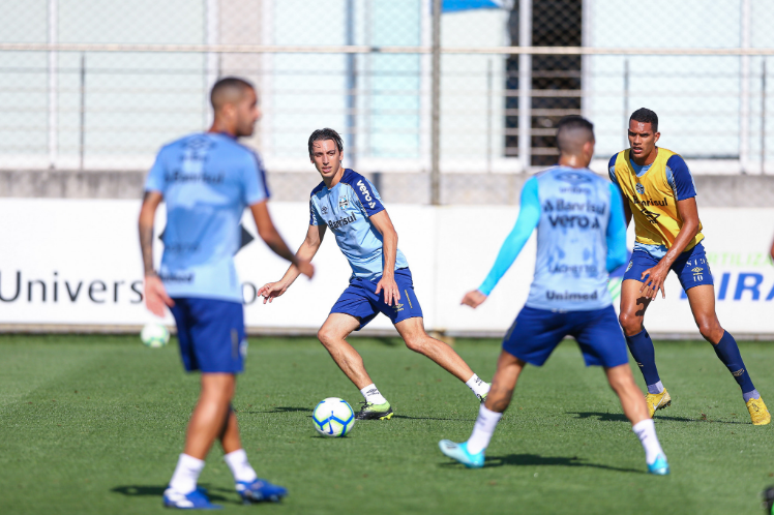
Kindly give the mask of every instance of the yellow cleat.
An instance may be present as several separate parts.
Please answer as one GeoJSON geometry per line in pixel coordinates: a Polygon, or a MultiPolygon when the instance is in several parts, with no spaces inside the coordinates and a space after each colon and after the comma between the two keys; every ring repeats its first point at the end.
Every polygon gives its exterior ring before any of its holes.
{"type": "Polygon", "coordinates": [[[753,425],[765,425],[769,424],[771,420],[771,415],[761,397],[757,399],[751,399],[747,401],[746,405],[748,409],[753,425]]]}
{"type": "Polygon", "coordinates": [[[671,397],[665,388],[661,393],[657,394],[647,394],[645,398],[648,408],[650,417],[653,418],[655,411],[666,408],[671,405],[671,397]]]}

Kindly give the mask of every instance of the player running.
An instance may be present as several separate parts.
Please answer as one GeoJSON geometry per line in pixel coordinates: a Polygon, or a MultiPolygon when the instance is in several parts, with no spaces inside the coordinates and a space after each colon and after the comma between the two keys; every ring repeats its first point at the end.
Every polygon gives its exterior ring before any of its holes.
{"type": "Polygon", "coordinates": [[[171,508],[194,509],[218,509],[196,485],[204,460],[216,438],[220,439],[226,462],[233,474],[237,491],[245,502],[277,501],[286,495],[286,489],[258,478],[242,447],[236,415],[231,406],[236,384],[236,374],[242,372],[247,343],[244,329],[241,287],[232,258],[240,246],[240,221],[245,207],[249,206],[261,237],[274,252],[292,262],[304,274],[311,277],[314,269],[308,262],[296,259],[274,227],[267,208],[269,195],[261,162],[257,155],[237,142],[238,137],[252,135],[255,122],[260,118],[255,89],[248,82],[237,78],[223,78],[210,91],[215,120],[208,132],[189,135],[162,148],[148,176],[139,221],[140,238],[145,274],[145,297],[148,310],[163,317],[165,304],[175,317],[182,360],[186,371],[201,370],[201,393],[189,423],[184,449],[164,496],[164,505],[171,508]],[[165,246],[159,274],[153,268],[152,243],[155,211],[163,199],[167,205],[167,223],[163,238],[165,246]]]}
{"type": "Polygon", "coordinates": [[[624,331],[629,349],[641,370],[648,388],[646,399],[651,417],[658,410],[668,407],[672,399],[662,384],[657,370],[653,343],[643,324],[645,313],[650,302],[656,299],[658,291],[665,297],[664,282],[670,269],[676,273],[687,296],[696,323],[703,337],[710,342],[719,359],[725,364],[741,388],[753,425],[769,425],[771,418],[766,406],[751,380],[734,337],[722,328],[715,312],[715,296],[713,279],[702,242],[704,238],[697,208],[695,187],[686,163],[677,153],[656,146],[660,136],[657,113],[642,107],[630,116],[628,134],[630,148],[615,155],[609,160],[609,175],[623,199],[627,227],[633,216],[636,236],[633,253],[622,282],[619,320],[624,331]]]}
{"type": "MultiPolygon", "coordinates": [[[[363,394],[364,403],[356,419],[390,419],[393,414],[391,405],[378,389],[366,371],[362,358],[345,339],[354,331],[362,329],[381,312],[389,317],[409,349],[425,355],[462,381],[482,400],[490,389],[448,345],[427,335],[423,326],[422,310],[413,288],[412,275],[405,257],[397,246],[398,236],[373,184],[353,170],[341,166],[343,146],[340,135],[334,130],[326,128],[312,132],[308,142],[309,157],[324,180],[310,194],[310,223],[305,240],[295,255],[299,260],[310,261],[319,249],[327,228],[331,229],[342,252],[348,260],[353,272],[349,285],[335,304],[318,334],[319,339],[339,367],[363,394]]],[[[300,273],[298,268],[292,264],[281,280],[264,285],[258,293],[264,297],[264,303],[284,294],[300,273]]]]}
{"type": "Polygon", "coordinates": [[[569,334],[577,340],[587,365],[602,365],[608,379],[645,450],[648,473],[660,475],[669,474],[669,466],[658,439],[641,392],[635,384],[628,362],[626,347],[607,288],[608,272],[624,264],[627,256],[622,202],[614,187],[598,177],[587,168],[593,156],[595,142],[592,123],[578,116],[563,118],[557,129],[557,143],[560,153],[558,164],[527,181],[522,189],[520,210],[515,226],[503,245],[491,270],[481,286],[465,295],[462,303],[475,309],[486,301],[491,291],[515,260],[532,233],[537,227],[537,258],[534,278],[526,304],[505,336],[491,390],[480,411],[470,438],[463,444],[441,439],[439,446],[443,453],[470,468],[484,467],[484,452],[503,413],[508,407],[519,376],[527,363],[541,367],[559,343],[569,334]]]}

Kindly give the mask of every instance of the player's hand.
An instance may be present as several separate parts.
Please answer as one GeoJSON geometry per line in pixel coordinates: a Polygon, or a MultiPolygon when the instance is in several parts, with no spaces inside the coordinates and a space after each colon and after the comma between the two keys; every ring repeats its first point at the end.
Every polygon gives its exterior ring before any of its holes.
{"type": "Polygon", "coordinates": [[[263,297],[263,303],[266,304],[267,302],[271,303],[273,299],[278,297],[284,294],[287,290],[289,286],[282,283],[281,281],[267,283],[258,290],[257,295],[263,297]]]}
{"type": "Polygon", "coordinates": [[[384,275],[377,284],[375,291],[377,295],[384,289],[384,295],[385,303],[389,306],[393,306],[393,301],[397,304],[401,298],[400,295],[399,289],[392,275],[388,276],[384,275]]]}
{"type": "Polygon", "coordinates": [[[313,265],[308,261],[299,260],[296,264],[296,266],[300,272],[302,274],[306,276],[310,279],[313,277],[315,270],[313,265]]]}
{"type": "Polygon", "coordinates": [[[488,296],[484,294],[478,290],[473,290],[466,293],[461,302],[461,305],[465,305],[469,306],[474,309],[476,308],[487,300],[488,296]]]}
{"type": "Polygon", "coordinates": [[[157,275],[149,275],[145,276],[144,293],[146,306],[148,310],[158,317],[164,317],[165,313],[164,306],[173,307],[175,302],[168,296],[161,280],[157,275]]]}
{"type": "Polygon", "coordinates": [[[643,283],[640,292],[643,296],[651,300],[655,300],[660,289],[663,299],[665,299],[665,294],[664,283],[668,273],[669,269],[659,264],[644,271],[641,276],[643,283]]]}

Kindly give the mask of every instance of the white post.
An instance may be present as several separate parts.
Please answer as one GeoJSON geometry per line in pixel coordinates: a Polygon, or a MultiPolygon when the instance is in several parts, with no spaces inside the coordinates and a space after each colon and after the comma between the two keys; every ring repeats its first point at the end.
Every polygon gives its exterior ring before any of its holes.
{"type": "MultiPolygon", "coordinates": [[[[260,123],[260,150],[264,160],[273,158],[274,152],[271,126],[273,125],[274,112],[272,108],[272,93],[274,65],[274,55],[270,53],[261,53],[260,57],[261,61],[260,96],[259,100],[264,116],[260,123]]],[[[274,0],[267,0],[261,3],[261,44],[268,46],[274,43],[273,31],[274,27],[274,0]]]]}
{"type": "MultiPolygon", "coordinates": [[[[581,56],[581,89],[583,94],[581,98],[581,111],[584,117],[588,119],[593,119],[592,98],[586,94],[593,91],[592,81],[593,79],[593,56],[587,55],[581,56]]],[[[583,0],[582,9],[581,44],[584,47],[593,47],[592,19],[592,12],[594,0],[583,0]]]]}
{"type": "MultiPolygon", "coordinates": [[[[48,56],[48,141],[49,168],[56,169],[58,154],[58,70],[57,66],[58,56],[56,51],[49,51],[48,56]]],[[[53,45],[57,43],[58,37],[58,0],[48,0],[48,43],[53,45]]]]}
{"type": "MultiPolygon", "coordinates": [[[[740,93],[740,165],[742,174],[749,172],[750,135],[750,56],[740,56],[741,62],[740,93]]],[[[742,0],[741,7],[741,19],[740,36],[741,42],[740,47],[744,49],[750,48],[750,35],[751,9],[750,0],[742,0]]]]}
{"type": "MultiPolygon", "coordinates": [[[[532,56],[527,54],[519,54],[519,96],[518,139],[518,155],[521,166],[523,172],[527,172],[531,164],[531,104],[532,56]]],[[[532,0],[519,0],[519,47],[532,47],[532,0]]]]}
{"type": "MultiPolygon", "coordinates": [[[[431,167],[431,97],[429,93],[431,89],[431,78],[432,58],[431,54],[420,54],[420,72],[419,103],[420,107],[419,120],[419,158],[423,171],[430,171],[431,167]]],[[[433,0],[423,0],[421,7],[421,46],[429,48],[432,44],[432,10],[433,0]]]]}
{"type": "MultiPolygon", "coordinates": [[[[207,52],[205,60],[205,113],[205,130],[211,125],[213,118],[212,110],[210,109],[209,94],[211,88],[218,79],[219,71],[219,63],[220,55],[213,52],[207,52]]],[[[217,45],[219,42],[219,0],[206,0],[205,9],[206,44],[209,45],[217,45]]]]}

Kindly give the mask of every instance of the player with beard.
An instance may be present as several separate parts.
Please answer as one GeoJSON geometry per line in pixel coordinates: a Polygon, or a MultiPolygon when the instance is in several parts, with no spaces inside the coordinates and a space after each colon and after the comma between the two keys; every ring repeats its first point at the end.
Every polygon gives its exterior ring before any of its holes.
{"type": "Polygon", "coordinates": [[[295,257],[274,227],[267,206],[269,194],[260,158],[250,149],[238,143],[237,138],[251,135],[260,114],[255,90],[251,84],[239,78],[223,78],[210,91],[215,120],[209,131],[186,136],[162,148],[147,178],[139,222],[140,240],[145,273],[145,299],[148,310],[162,317],[167,306],[175,318],[182,361],[186,371],[201,371],[201,393],[188,425],[184,450],[162,499],[166,507],[182,509],[218,509],[196,485],[207,455],[216,438],[220,440],[227,464],[233,473],[236,489],[245,502],[277,501],[287,494],[286,489],[258,478],[242,447],[236,415],[231,405],[236,386],[236,374],[242,372],[247,343],[244,328],[242,294],[233,259],[240,246],[240,221],[246,206],[252,213],[260,236],[274,252],[292,262],[299,271],[309,277],[314,273],[312,265],[295,257]],[[158,275],[154,270],[152,249],[155,212],[162,201],[166,202],[167,222],[163,238],[165,246],[158,275]]]}
{"type": "Polygon", "coordinates": [[[758,425],[770,424],[771,417],[759,393],[753,384],[734,337],[721,326],[715,311],[715,295],[713,279],[703,245],[704,236],[699,218],[694,184],[686,163],[678,154],[656,145],[660,137],[657,113],[642,107],[631,115],[628,130],[630,148],[615,155],[609,160],[609,175],[623,198],[627,226],[633,217],[636,235],[633,253],[622,283],[619,320],[624,331],[629,349],[640,368],[648,388],[646,399],[651,415],[671,405],[671,396],[663,385],[656,366],[653,342],[644,326],[644,317],[649,304],[655,300],[659,291],[665,297],[664,282],[670,270],[676,273],[687,296],[694,319],[703,337],[710,343],[717,356],[729,370],[740,387],[753,424],[758,425]]]}

